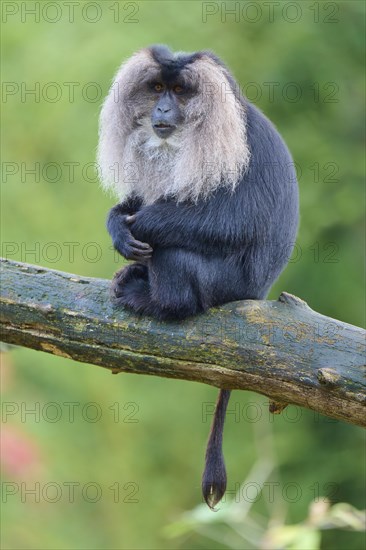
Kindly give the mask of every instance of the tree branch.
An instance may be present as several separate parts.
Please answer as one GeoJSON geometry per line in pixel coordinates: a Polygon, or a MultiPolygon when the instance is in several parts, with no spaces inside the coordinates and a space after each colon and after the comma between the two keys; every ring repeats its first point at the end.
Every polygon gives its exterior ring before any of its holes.
{"type": "Polygon", "coordinates": [[[311,309],[300,299],[286,293],[282,293],[278,301],[246,301],[230,303],[183,322],[162,323],[147,317],[140,318],[127,311],[113,308],[109,296],[109,281],[83,277],[7,260],[1,260],[2,291],[0,297],[1,337],[3,341],[109,368],[114,372],[128,372],[197,381],[224,388],[252,390],[270,397],[271,412],[279,412],[290,402],[332,417],[366,427],[366,392],[364,350],[365,330],[321,315],[311,309]]]}

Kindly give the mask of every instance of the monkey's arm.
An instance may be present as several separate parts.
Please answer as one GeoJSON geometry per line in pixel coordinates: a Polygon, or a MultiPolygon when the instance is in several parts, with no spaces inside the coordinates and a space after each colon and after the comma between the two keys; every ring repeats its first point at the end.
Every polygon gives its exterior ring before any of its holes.
{"type": "Polygon", "coordinates": [[[257,242],[262,234],[265,240],[264,233],[268,225],[265,221],[265,207],[258,209],[254,194],[246,201],[242,191],[238,196],[220,190],[209,201],[196,204],[185,202],[179,203],[169,200],[160,201],[154,204],[143,207],[139,212],[128,218],[131,224],[131,231],[135,238],[147,242],[153,247],[157,245],[167,247],[174,246],[191,249],[204,254],[215,253],[219,247],[221,252],[231,253],[250,243],[255,238],[257,242]]]}
{"type": "Polygon", "coordinates": [[[107,228],[110,235],[111,235],[114,247],[122,256],[129,260],[134,260],[143,261],[149,259],[152,253],[152,249],[149,244],[135,239],[131,233],[129,225],[127,221],[128,215],[134,214],[140,209],[142,202],[138,197],[129,197],[122,203],[117,205],[110,210],[107,221],[107,228]]]}

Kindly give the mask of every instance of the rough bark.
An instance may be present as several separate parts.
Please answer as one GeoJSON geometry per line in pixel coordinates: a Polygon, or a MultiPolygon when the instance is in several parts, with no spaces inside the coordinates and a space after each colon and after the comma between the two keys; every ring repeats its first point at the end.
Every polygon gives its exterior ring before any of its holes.
{"type": "Polygon", "coordinates": [[[162,323],[147,317],[138,317],[128,311],[114,308],[109,299],[109,281],[84,277],[2,259],[0,304],[1,322],[1,339],[6,342],[109,368],[114,372],[128,372],[197,381],[223,388],[251,390],[268,396],[271,401],[270,410],[275,413],[280,412],[289,402],[353,424],[366,426],[365,333],[362,329],[316,313],[304,301],[284,292],[277,301],[246,301],[230,303],[183,322],[162,323]]]}

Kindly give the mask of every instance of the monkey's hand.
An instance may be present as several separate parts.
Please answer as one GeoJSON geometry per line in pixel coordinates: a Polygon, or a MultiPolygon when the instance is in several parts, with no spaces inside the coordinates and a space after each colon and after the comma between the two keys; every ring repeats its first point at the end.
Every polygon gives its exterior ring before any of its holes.
{"type": "Polygon", "coordinates": [[[146,217],[144,214],[144,209],[143,209],[131,215],[127,215],[125,221],[128,225],[130,229],[131,233],[131,237],[137,242],[142,242],[136,239],[140,239],[143,241],[149,241],[149,236],[148,232],[143,230],[138,222],[142,222],[146,217]]]}
{"type": "Polygon", "coordinates": [[[150,259],[153,251],[150,245],[135,239],[130,230],[130,220],[131,216],[121,211],[119,205],[112,209],[109,215],[107,226],[109,232],[112,238],[114,248],[125,258],[128,260],[133,260],[141,262],[145,262],[150,259]]]}
{"type": "Polygon", "coordinates": [[[133,260],[143,262],[150,259],[153,251],[149,244],[135,239],[132,234],[129,228],[128,216],[124,215],[122,220],[120,217],[120,228],[113,240],[114,247],[122,256],[128,260],[133,260]]]}

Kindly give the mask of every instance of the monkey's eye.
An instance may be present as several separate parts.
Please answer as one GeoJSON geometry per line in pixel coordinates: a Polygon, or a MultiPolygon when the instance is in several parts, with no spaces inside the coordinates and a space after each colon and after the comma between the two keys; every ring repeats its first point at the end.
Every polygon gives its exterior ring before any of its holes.
{"type": "Polygon", "coordinates": [[[183,93],[184,91],[183,87],[179,85],[175,85],[173,89],[174,93],[179,94],[183,93]]]}
{"type": "Polygon", "coordinates": [[[161,83],[156,83],[154,86],[154,90],[157,92],[159,92],[163,91],[164,87],[161,83]]]}

